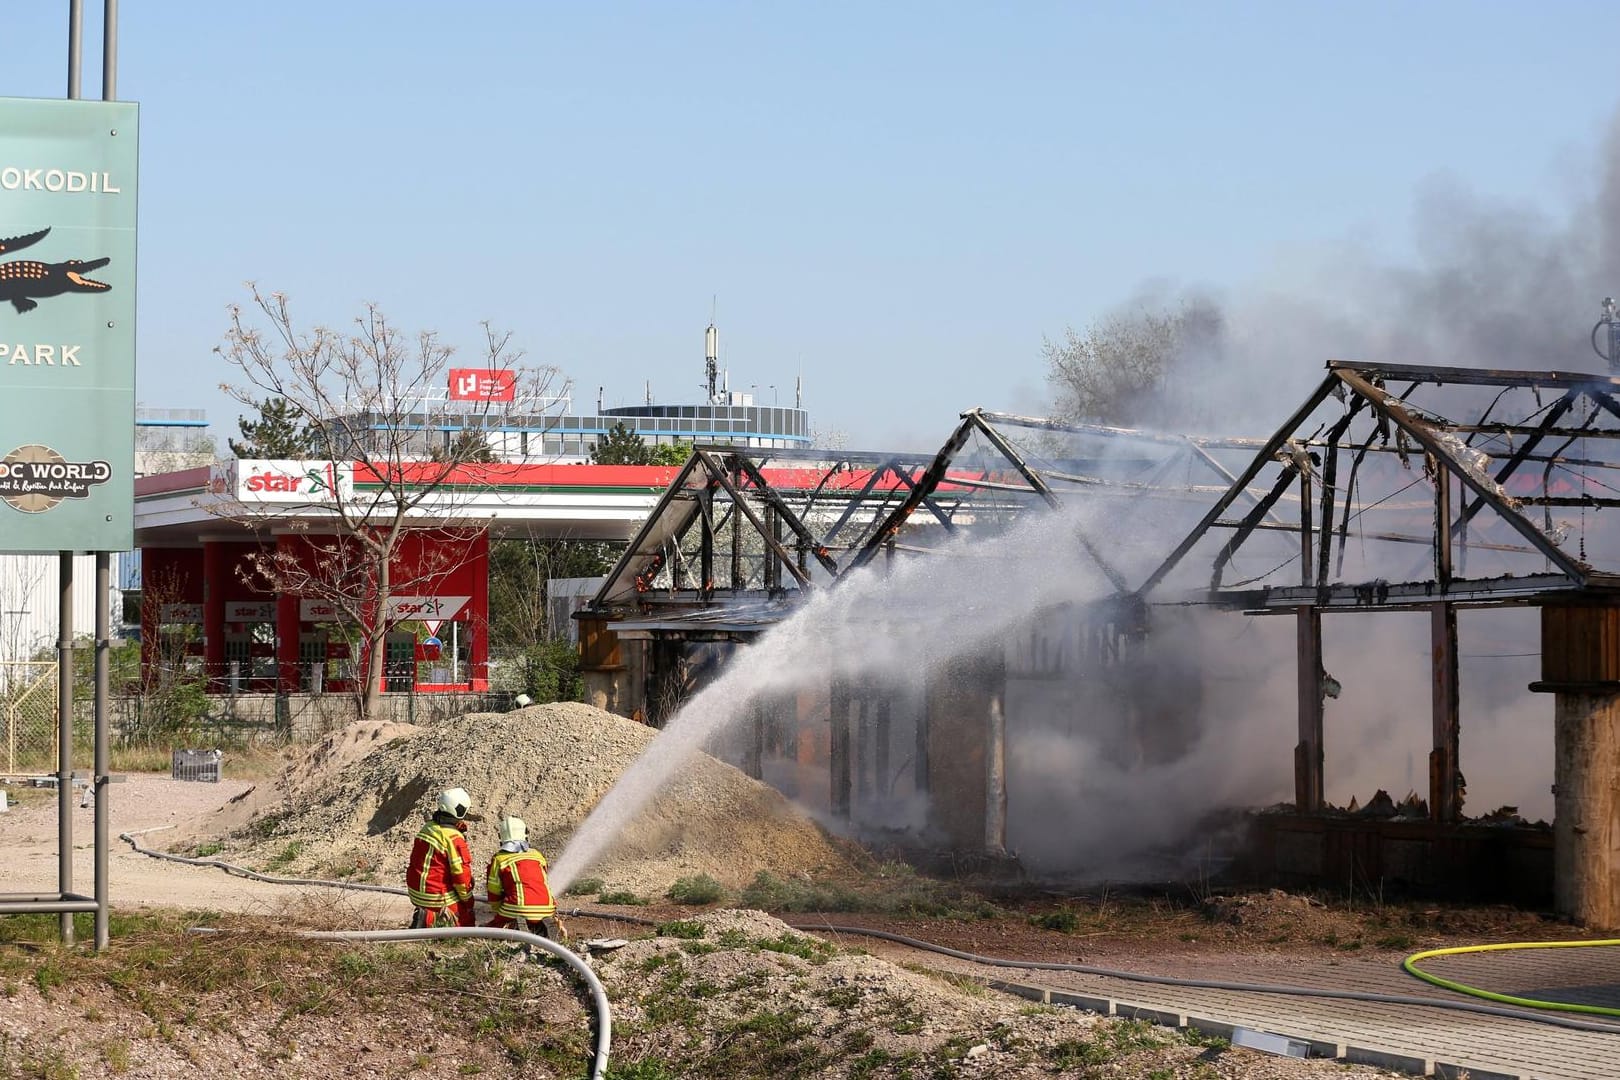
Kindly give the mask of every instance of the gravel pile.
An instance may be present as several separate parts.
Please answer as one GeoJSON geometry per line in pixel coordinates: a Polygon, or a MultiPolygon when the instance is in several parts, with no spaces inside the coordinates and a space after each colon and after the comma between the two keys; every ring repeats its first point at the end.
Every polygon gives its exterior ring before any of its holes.
{"type": "MultiPolygon", "coordinates": [[[[442,788],[467,788],[482,819],[468,831],[476,866],[481,870],[497,845],[496,821],[509,813],[526,819],[532,844],[554,861],[589,812],[656,735],[655,730],[580,703],[554,703],[498,714],[470,714],[427,727],[359,723],[336,733],[292,764],[280,780],[209,832],[231,834],[227,849],[294,875],[368,877],[391,884],[402,877],[412,838],[442,788]]],[[[780,875],[841,875],[853,871],[845,851],[779,793],[728,765],[702,754],[690,760],[586,874],[644,897],[660,896],[677,878],[705,873],[731,889],[743,886],[761,869],[780,875]]]]}

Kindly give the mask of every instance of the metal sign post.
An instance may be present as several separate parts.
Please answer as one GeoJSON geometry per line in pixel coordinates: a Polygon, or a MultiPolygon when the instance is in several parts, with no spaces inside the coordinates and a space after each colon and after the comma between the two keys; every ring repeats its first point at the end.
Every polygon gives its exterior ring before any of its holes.
{"type": "Polygon", "coordinates": [[[103,102],[80,102],[82,0],[69,0],[68,100],[0,99],[0,322],[0,504],[0,553],[58,552],[60,585],[58,699],[58,892],[54,895],[0,893],[0,913],[58,913],[63,944],[74,942],[73,914],[94,911],[96,948],[108,943],[109,747],[110,552],[133,548],[137,105],[115,101],[117,0],[104,0],[103,102]],[[94,739],[95,875],[94,897],[73,892],[73,555],[87,550],[96,554],[94,739]]]}

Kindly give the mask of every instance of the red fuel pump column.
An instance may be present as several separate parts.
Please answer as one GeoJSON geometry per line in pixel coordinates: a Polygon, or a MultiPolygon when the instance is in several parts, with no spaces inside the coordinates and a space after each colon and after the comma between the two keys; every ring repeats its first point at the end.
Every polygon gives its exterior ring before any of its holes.
{"type": "Polygon", "coordinates": [[[225,603],[231,591],[230,574],[234,547],[217,540],[205,538],[203,542],[203,598],[202,611],[204,671],[210,693],[223,693],[225,688],[225,603]]]}

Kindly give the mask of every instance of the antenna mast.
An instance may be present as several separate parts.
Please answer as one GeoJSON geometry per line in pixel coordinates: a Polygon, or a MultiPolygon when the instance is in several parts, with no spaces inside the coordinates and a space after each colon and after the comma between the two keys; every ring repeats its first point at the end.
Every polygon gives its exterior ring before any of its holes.
{"type": "Polygon", "coordinates": [[[717,306],[717,297],[711,309],[711,321],[705,332],[705,363],[708,399],[711,404],[718,403],[719,399],[717,386],[718,382],[718,330],[714,321],[715,306],[717,306]]]}

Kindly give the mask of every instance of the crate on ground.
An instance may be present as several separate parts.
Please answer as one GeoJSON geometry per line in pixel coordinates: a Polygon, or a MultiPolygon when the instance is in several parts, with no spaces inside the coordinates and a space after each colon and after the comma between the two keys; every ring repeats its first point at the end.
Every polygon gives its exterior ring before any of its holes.
{"type": "Polygon", "coordinates": [[[172,754],[172,778],[176,780],[204,782],[220,782],[223,753],[220,749],[207,750],[175,749],[172,754]]]}

